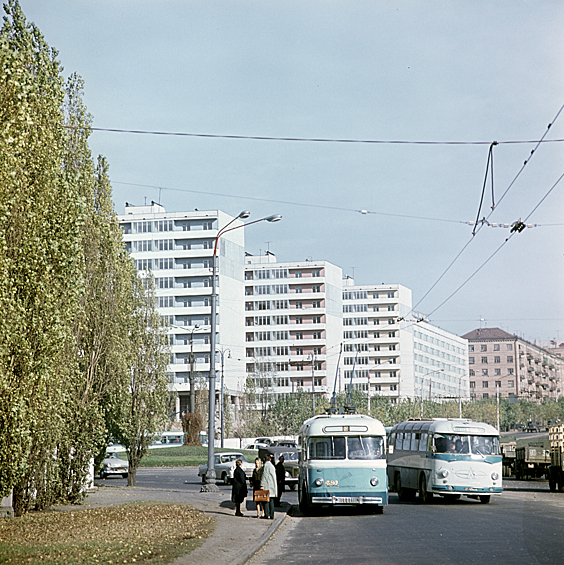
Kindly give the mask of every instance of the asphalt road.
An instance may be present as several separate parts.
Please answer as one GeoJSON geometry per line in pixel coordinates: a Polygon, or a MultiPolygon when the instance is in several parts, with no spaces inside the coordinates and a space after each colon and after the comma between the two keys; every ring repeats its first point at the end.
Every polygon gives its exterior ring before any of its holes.
{"type": "Polygon", "coordinates": [[[297,511],[288,517],[274,538],[250,561],[250,565],[271,565],[282,560],[287,564],[330,564],[427,565],[455,564],[460,565],[537,565],[541,564],[552,565],[564,563],[564,493],[550,493],[546,481],[516,481],[509,479],[503,482],[506,490],[489,504],[463,498],[455,502],[445,502],[441,497],[428,506],[417,501],[410,503],[400,503],[395,493],[390,493],[390,503],[382,516],[355,509],[328,510],[306,517],[297,511]]]}

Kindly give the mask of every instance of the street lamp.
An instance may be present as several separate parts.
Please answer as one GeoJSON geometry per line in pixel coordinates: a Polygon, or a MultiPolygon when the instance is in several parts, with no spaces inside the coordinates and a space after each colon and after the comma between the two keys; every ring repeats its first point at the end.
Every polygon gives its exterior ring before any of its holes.
{"type": "MultiPolygon", "coordinates": [[[[420,417],[423,418],[423,391],[424,377],[432,375],[436,373],[443,372],[444,372],[444,369],[440,369],[431,372],[425,373],[421,378],[421,413],[420,417]]],[[[431,401],[432,397],[431,392],[432,383],[432,379],[430,377],[429,379],[429,400],[431,401]]]]}
{"type": "Polygon", "coordinates": [[[231,227],[231,224],[238,219],[247,219],[251,214],[245,210],[223,227],[219,229],[215,239],[214,249],[212,259],[212,285],[211,308],[210,372],[209,373],[209,415],[208,438],[208,457],[207,470],[205,478],[205,483],[201,488],[201,492],[218,492],[219,490],[215,483],[216,479],[216,474],[214,464],[215,413],[215,387],[216,371],[215,366],[216,344],[216,317],[217,303],[216,280],[217,258],[217,246],[220,237],[230,231],[263,221],[274,222],[278,221],[282,219],[282,215],[273,215],[250,222],[231,227]]]}

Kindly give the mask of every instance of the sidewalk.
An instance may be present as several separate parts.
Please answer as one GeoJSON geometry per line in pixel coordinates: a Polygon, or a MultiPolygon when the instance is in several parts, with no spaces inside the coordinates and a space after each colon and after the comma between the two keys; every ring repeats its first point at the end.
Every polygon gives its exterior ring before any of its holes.
{"type": "Polygon", "coordinates": [[[257,519],[253,501],[249,497],[246,502],[251,510],[243,510],[245,517],[236,517],[228,492],[212,493],[196,493],[183,490],[128,487],[113,487],[99,486],[96,491],[90,493],[80,507],[91,508],[119,505],[134,501],[148,501],[184,503],[204,512],[215,520],[214,533],[200,547],[189,554],[181,557],[174,561],[174,565],[210,564],[219,565],[242,565],[249,559],[264,545],[283,522],[290,507],[288,503],[282,503],[282,507],[276,509],[274,521],[257,519]]]}

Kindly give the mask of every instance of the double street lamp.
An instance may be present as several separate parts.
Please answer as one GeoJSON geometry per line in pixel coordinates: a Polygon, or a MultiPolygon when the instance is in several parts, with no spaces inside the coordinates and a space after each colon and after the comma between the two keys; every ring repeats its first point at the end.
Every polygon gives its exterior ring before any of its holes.
{"type": "Polygon", "coordinates": [[[215,366],[216,346],[216,321],[217,301],[216,280],[217,258],[217,250],[218,242],[221,236],[230,231],[263,221],[274,222],[281,220],[282,215],[273,215],[250,222],[230,227],[237,219],[245,220],[250,216],[249,212],[245,210],[223,227],[218,230],[215,240],[212,262],[212,281],[211,314],[210,366],[209,377],[209,416],[208,439],[208,455],[207,470],[205,478],[205,484],[201,487],[201,492],[216,492],[219,490],[216,484],[216,474],[214,464],[215,415],[215,390],[216,370],[215,366]]]}

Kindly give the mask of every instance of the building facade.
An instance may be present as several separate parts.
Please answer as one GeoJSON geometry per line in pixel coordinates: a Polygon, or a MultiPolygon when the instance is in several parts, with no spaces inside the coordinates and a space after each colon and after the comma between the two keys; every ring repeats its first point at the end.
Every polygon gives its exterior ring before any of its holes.
{"type": "Polygon", "coordinates": [[[342,325],[341,302],[341,269],[326,261],[278,262],[274,254],[268,252],[262,256],[245,255],[245,345],[246,375],[253,380],[261,404],[273,402],[281,395],[287,395],[299,389],[317,395],[326,394],[331,391],[336,370],[342,325]]]}
{"type": "Polygon", "coordinates": [[[550,399],[558,399],[561,395],[564,360],[548,350],[522,339],[499,328],[478,328],[462,336],[468,340],[469,358],[469,375],[471,399],[477,399],[495,397],[498,392],[500,396],[512,399],[522,398],[538,401],[550,399]]]}
{"type": "MultiPolygon", "coordinates": [[[[168,369],[170,390],[178,392],[177,412],[188,409],[189,403],[191,374],[199,388],[205,387],[208,381],[212,356],[210,349],[210,329],[213,249],[218,230],[234,219],[219,210],[169,213],[160,204],[152,203],[148,206],[126,206],[124,215],[118,217],[126,246],[140,272],[153,274],[156,289],[157,307],[162,318],[169,326],[171,360],[168,369]]],[[[217,255],[217,349],[219,353],[216,357],[217,387],[221,381],[221,360],[224,365],[224,391],[241,389],[244,377],[244,335],[241,330],[244,326],[244,285],[243,274],[244,252],[244,228],[225,233],[219,240],[217,255]]],[[[239,219],[233,225],[242,225],[239,219]]]]}

